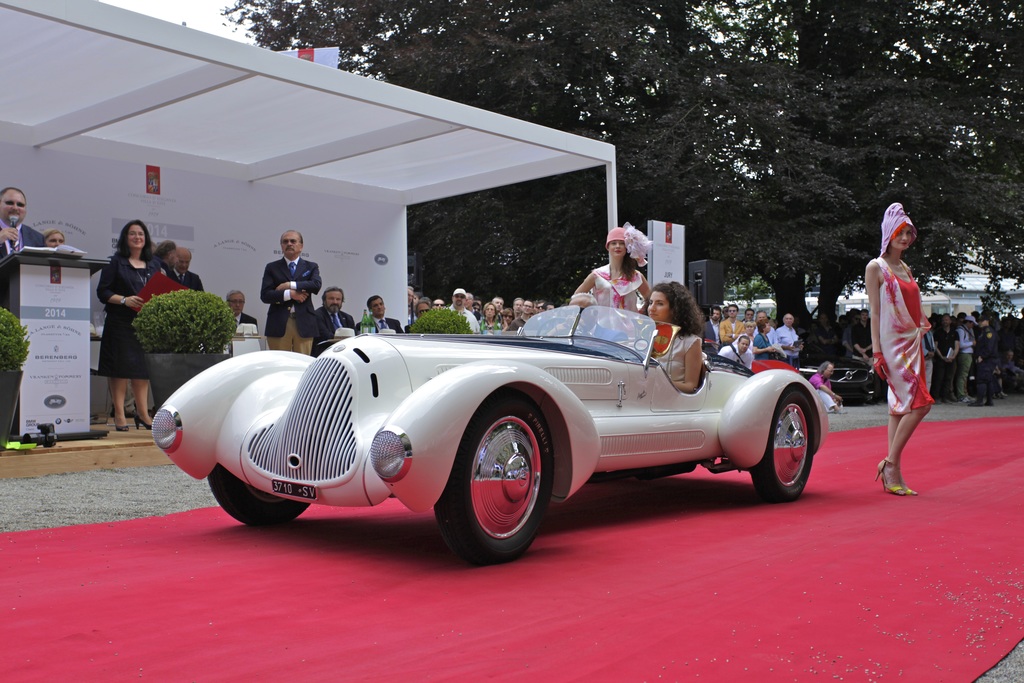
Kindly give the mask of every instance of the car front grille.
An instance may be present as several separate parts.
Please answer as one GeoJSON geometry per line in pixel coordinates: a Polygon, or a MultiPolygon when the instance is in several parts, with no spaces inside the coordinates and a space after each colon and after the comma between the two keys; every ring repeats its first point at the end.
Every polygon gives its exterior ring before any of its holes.
{"type": "Polygon", "coordinates": [[[831,379],[833,382],[854,383],[866,382],[871,378],[868,369],[856,369],[836,368],[831,379]]]}
{"type": "Polygon", "coordinates": [[[287,479],[306,482],[324,482],[344,476],[354,465],[357,452],[352,406],[354,387],[345,365],[329,356],[320,358],[307,368],[289,405],[278,421],[256,433],[246,444],[249,461],[266,472],[287,479]]]}

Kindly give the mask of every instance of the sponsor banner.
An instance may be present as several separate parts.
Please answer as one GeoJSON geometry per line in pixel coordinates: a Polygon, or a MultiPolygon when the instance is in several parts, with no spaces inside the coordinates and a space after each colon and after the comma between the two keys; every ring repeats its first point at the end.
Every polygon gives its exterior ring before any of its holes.
{"type": "Polygon", "coordinates": [[[651,285],[665,281],[676,281],[686,285],[685,260],[685,226],[668,222],[649,220],[647,224],[648,237],[653,243],[652,248],[653,252],[648,270],[648,280],[651,285]]]}
{"type": "Polygon", "coordinates": [[[16,434],[38,431],[38,423],[52,423],[57,434],[88,431],[90,427],[90,300],[92,292],[88,268],[63,266],[21,265],[21,322],[27,328],[30,345],[20,392],[20,414],[16,434]]]}

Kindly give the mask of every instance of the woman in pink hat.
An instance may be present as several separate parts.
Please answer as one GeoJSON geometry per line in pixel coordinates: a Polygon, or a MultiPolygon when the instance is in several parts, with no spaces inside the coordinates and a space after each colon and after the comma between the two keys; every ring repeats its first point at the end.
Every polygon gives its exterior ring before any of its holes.
{"type": "Polygon", "coordinates": [[[917,495],[903,480],[901,469],[902,452],[913,432],[930,410],[934,401],[928,391],[922,340],[930,325],[922,310],[921,295],[909,267],[901,258],[916,238],[918,232],[898,202],[887,208],[881,227],[882,235],[880,256],[868,263],[865,279],[871,313],[871,331],[874,365],[877,374],[887,382],[889,412],[887,456],[878,465],[876,480],[881,476],[883,488],[888,493],[902,496],[917,495]]]}
{"type": "Polygon", "coordinates": [[[623,226],[614,228],[607,234],[606,245],[609,255],[609,264],[592,271],[574,293],[593,293],[599,305],[636,311],[640,309],[651,293],[650,287],[645,277],[636,269],[646,265],[651,242],[643,234],[628,223],[623,226]]]}

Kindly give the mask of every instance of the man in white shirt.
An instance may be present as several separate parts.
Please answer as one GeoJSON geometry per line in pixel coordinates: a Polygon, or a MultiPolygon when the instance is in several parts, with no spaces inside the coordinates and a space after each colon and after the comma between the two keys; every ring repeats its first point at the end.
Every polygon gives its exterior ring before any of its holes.
{"type": "Polygon", "coordinates": [[[466,308],[467,294],[465,289],[461,288],[456,288],[453,293],[453,301],[451,309],[461,314],[467,321],[474,334],[480,334],[479,322],[471,311],[466,308]]]}
{"type": "Polygon", "coordinates": [[[474,294],[467,291],[466,295],[465,306],[466,310],[473,314],[478,322],[482,316],[478,310],[480,307],[479,303],[475,299],[474,294]]]}
{"type": "Polygon", "coordinates": [[[802,344],[796,331],[793,326],[795,321],[793,314],[788,313],[783,316],[783,327],[777,330],[777,337],[779,345],[785,353],[790,364],[797,369],[799,366],[799,354],[802,344]]]}

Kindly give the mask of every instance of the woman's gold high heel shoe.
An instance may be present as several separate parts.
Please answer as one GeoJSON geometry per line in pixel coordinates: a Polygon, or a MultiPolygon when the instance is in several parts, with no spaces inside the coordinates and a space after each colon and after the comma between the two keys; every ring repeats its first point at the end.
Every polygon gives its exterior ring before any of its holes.
{"type": "MultiPolygon", "coordinates": [[[[879,463],[875,480],[877,481],[881,476],[883,489],[886,492],[894,495],[903,496],[907,495],[910,490],[900,485],[890,486],[886,486],[885,480],[882,476],[886,465],[893,465],[893,463],[886,458],[879,463]]],[[[916,492],[910,492],[911,495],[917,495],[916,492]]]]}

